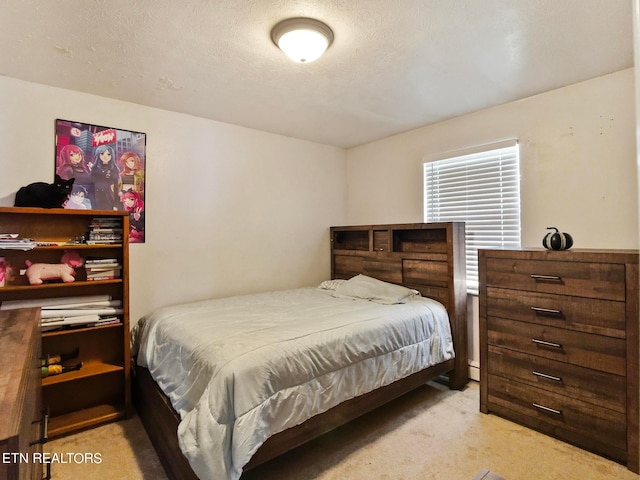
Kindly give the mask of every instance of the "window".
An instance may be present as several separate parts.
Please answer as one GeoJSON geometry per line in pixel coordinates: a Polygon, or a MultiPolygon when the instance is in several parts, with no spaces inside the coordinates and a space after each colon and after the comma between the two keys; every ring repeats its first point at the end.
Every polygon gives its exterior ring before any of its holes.
{"type": "Polygon", "coordinates": [[[478,248],[519,247],[521,239],[520,215],[519,168],[519,152],[516,140],[487,146],[443,159],[428,159],[424,166],[424,217],[426,222],[465,221],[467,286],[469,292],[478,293],[478,269],[477,252],[478,248]]]}

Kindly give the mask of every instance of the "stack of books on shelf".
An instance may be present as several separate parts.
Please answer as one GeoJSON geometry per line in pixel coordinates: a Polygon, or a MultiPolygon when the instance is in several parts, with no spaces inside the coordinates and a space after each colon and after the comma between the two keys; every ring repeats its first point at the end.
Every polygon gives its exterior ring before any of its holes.
{"type": "Polygon", "coordinates": [[[108,280],[121,278],[122,266],[116,258],[87,258],[84,265],[86,271],[87,281],[108,280]]]}
{"type": "Polygon", "coordinates": [[[114,217],[94,217],[89,226],[87,241],[88,244],[115,244],[122,243],[123,239],[123,231],[121,219],[114,217]]]}
{"type": "Polygon", "coordinates": [[[90,327],[122,323],[121,316],[123,312],[122,301],[112,299],[111,295],[88,295],[71,297],[18,300],[6,300],[0,306],[0,310],[10,310],[20,308],[41,307],[41,329],[45,331],[69,327],[90,327]]]}

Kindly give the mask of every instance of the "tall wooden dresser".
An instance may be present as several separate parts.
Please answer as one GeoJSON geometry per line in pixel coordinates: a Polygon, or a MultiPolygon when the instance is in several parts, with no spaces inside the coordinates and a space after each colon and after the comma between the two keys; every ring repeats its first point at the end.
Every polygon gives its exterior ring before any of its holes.
{"type": "Polygon", "coordinates": [[[638,252],[627,250],[579,250],[557,251],[521,250],[479,250],[481,391],[480,408],[483,413],[493,412],[506,418],[622,463],[635,473],[639,471],[638,448],[639,331],[638,294],[638,252]]]}
{"type": "Polygon", "coordinates": [[[0,371],[0,453],[2,457],[0,464],[0,478],[25,480],[42,479],[43,464],[39,455],[42,451],[42,444],[46,430],[46,418],[41,411],[40,363],[40,321],[39,308],[0,311],[0,353],[2,360],[2,367],[0,371]]]}

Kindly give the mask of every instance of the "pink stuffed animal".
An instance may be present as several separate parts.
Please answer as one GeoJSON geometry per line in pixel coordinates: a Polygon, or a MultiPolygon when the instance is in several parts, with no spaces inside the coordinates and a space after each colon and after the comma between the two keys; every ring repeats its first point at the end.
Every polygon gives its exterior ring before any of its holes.
{"type": "Polygon", "coordinates": [[[75,282],[75,267],[81,267],[84,263],[84,259],[77,254],[74,250],[66,250],[62,257],[60,264],[55,264],[33,263],[28,260],[25,262],[28,268],[25,273],[31,285],[37,285],[41,284],[46,280],[51,280],[60,279],[66,283],[75,282]]]}
{"type": "Polygon", "coordinates": [[[25,262],[28,267],[25,273],[31,285],[37,285],[42,284],[44,280],[48,280],[61,279],[67,283],[75,281],[75,272],[73,268],[67,264],[56,264],[32,263],[28,260],[25,262]]]}
{"type": "Polygon", "coordinates": [[[65,250],[65,251],[60,261],[62,264],[66,264],[74,268],[81,267],[84,263],[84,259],[74,250],[65,250]]]}

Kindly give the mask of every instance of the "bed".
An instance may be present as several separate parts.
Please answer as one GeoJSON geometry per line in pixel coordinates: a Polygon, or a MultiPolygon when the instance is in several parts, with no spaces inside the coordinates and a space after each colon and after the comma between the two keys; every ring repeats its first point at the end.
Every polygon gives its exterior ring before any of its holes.
{"type": "Polygon", "coordinates": [[[332,279],[311,287],[187,303],[162,308],[140,319],[133,332],[134,372],[134,403],[170,479],[217,478],[239,479],[243,471],[265,462],[435,378],[446,376],[451,388],[462,388],[467,382],[466,298],[464,275],[464,225],[460,223],[441,223],[340,227],[330,228],[332,279]]]}

